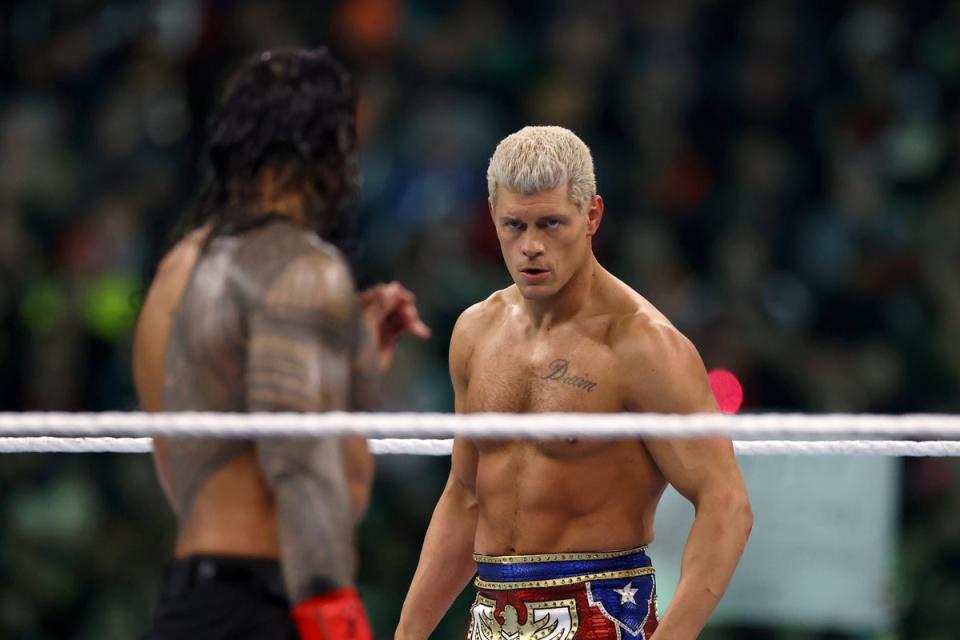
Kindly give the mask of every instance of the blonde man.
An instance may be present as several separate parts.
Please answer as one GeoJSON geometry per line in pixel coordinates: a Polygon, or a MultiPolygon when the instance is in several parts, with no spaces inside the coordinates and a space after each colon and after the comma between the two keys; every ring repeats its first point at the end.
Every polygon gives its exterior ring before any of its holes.
{"type": "MultiPolygon", "coordinates": [[[[454,444],[451,473],[433,515],[396,633],[397,640],[425,640],[475,571],[478,595],[472,607],[467,638],[499,640],[633,638],[675,640],[696,638],[723,593],[740,558],[753,522],[748,496],[728,439],[611,441],[582,439],[517,441],[460,438],[454,444]],[[668,482],[696,506],[696,517],[684,550],[679,588],[662,620],[657,621],[655,577],[645,546],[653,539],[655,509],[668,482]]],[[[457,412],[624,412],[692,413],[717,411],[703,363],[693,345],[644,298],[604,269],[593,255],[592,242],[603,217],[604,203],[596,191],[591,152],[575,134],[560,127],[527,127],[505,138],[495,150],[488,168],[489,210],[514,284],[466,310],[456,324],[448,351],[457,412]]]]}

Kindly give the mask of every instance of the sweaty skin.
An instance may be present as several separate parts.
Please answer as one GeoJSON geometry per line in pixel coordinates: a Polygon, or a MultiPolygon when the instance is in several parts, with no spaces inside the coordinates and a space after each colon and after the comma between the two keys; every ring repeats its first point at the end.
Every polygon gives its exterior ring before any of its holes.
{"type": "MultiPolygon", "coordinates": [[[[475,546],[476,553],[495,555],[622,549],[642,545],[653,539],[653,515],[667,482],[643,441],[580,440],[504,441],[479,439],[466,442],[459,459],[453,469],[458,481],[473,488],[480,499],[475,546]]],[[[651,340],[673,341],[672,350],[690,349],[687,343],[652,306],[606,273],[599,283],[595,311],[541,332],[532,327],[518,307],[521,298],[514,288],[499,292],[466,312],[455,330],[451,353],[458,412],[620,412],[638,409],[629,390],[644,373],[621,356],[630,350],[628,343],[646,332],[651,340]],[[526,349],[505,349],[503,345],[523,343],[526,349]]],[[[714,410],[709,387],[696,390],[698,407],[704,411],[714,410]]]]}
{"type": "MultiPolygon", "coordinates": [[[[475,572],[472,554],[507,555],[620,550],[652,542],[656,507],[668,482],[695,505],[697,514],[683,554],[680,584],[653,640],[694,639],[723,593],[742,552],[752,523],[748,497],[728,439],[590,440],[586,439],[502,440],[455,439],[450,477],[435,509],[395,635],[397,640],[424,640],[475,572]]],[[[465,310],[454,328],[448,356],[457,412],[629,412],[688,413],[717,411],[703,363],[693,345],[645,299],[598,265],[590,243],[603,215],[603,200],[594,195],[585,213],[569,202],[566,184],[545,193],[519,194],[500,187],[490,208],[507,267],[516,284],[465,310]]]]}
{"type": "MultiPolygon", "coordinates": [[[[307,231],[287,221],[276,220],[240,235],[216,238],[202,251],[206,230],[196,231],[176,246],[164,260],[150,289],[137,328],[134,351],[134,374],[143,407],[149,411],[288,411],[371,410],[377,403],[377,354],[367,337],[349,270],[338,253],[307,231]]],[[[373,463],[363,439],[266,439],[256,440],[158,439],[155,443],[155,460],[161,483],[181,525],[174,554],[178,557],[201,553],[281,558],[288,594],[295,603],[332,587],[352,584],[355,568],[353,526],[367,506],[373,463]]]]}

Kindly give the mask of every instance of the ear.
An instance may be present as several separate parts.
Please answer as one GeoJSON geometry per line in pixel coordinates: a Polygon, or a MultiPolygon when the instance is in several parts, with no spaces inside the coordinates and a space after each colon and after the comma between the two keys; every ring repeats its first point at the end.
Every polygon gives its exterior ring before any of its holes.
{"type": "Polygon", "coordinates": [[[604,210],[604,201],[600,195],[595,195],[591,200],[589,204],[587,213],[588,219],[587,234],[590,238],[596,234],[603,216],[604,210]]]}
{"type": "Polygon", "coordinates": [[[491,198],[490,200],[489,196],[487,200],[488,208],[488,209],[492,219],[494,216],[494,205],[491,198]]]}

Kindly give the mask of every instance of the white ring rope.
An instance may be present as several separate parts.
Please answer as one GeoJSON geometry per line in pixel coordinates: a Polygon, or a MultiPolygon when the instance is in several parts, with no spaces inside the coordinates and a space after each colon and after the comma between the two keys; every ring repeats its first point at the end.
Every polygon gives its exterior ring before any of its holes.
{"type": "Polygon", "coordinates": [[[246,414],[230,413],[0,413],[0,434],[8,436],[125,437],[151,437],[156,436],[249,438],[279,436],[311,437],[355,434],[375,438],[443,438],[453,437],[490,438],[583,437],[587,435],[598,438],[723,436],[735,438],[774,438],[788,436],[883,436],[903,438],[960,440],[960,416],[928,414],[902,415],[846,415],[761,414],[732,416],[717,414],[672,415],[652,414],[583,414],[561,413],[518,414],[496,413],[468,414],[424,413],[355,413],[332,412],[319,414],[273,413],[246,414]]]}
{"type": "Polygon", "coordinates": [[[100,452],[123,453],[150,453],[152,449],[152,440],[147,438],[80,437],[75,438],[41,436],[37,437],[0,437],[0,453],[96,453],[100,452]]]}
{"type": "MultiPolygon", "coordinates": [[[[734,446],[737,455],[762,456],[778,455],[805,456],[818,455],[935,457],[960,456],[960,441],[782,441],[776,441],[735,441],[734,446]]],[[[41,437],[0,437],[0,453],[79,453],[102,452],[125,453],[148,453],[152,451],[152,442],[150,438],[112,438],[108,437],[66,438],[45,436],[41,437]]],[[[370,441],[370,449],[374,454],[449,455],[452,449],[452,440],[406,439],[375,439],[370,441]]]]}

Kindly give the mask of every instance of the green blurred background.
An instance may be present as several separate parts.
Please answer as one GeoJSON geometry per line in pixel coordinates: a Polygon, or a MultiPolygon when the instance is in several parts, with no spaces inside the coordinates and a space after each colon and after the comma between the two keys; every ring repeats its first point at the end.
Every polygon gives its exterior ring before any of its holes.
{"type": "MultiPolygon", "coordinates": [[[[960,1],[614,0],[514,3],[486,0],[369,0],[302,2],[255,0],[32,0],[2,3],[0,14],[0,410],[135,410],[129,365],[131,328],[146,284],[194,190],[203,124],[224,78],[243,57],[269,46],[327,44],[349,63],[359,81],[362,144],[361,283],[397,278],[414,291],[435,338],[425,344],[404,344],[387,381],[389,410],[452,410],[446,369],[446,346],[453,322],[465,307],[509,282],[486,213],[485,164],[497,141],[525,124],[560,124],[574,129],[591,146],[607,214],[596,246],[604,265],[659,306],[699,347],[708,366],[732,369],[745,385],[747,411],[858,412],[957,412],[960,347],[960,1]]],[[[135,638],[146,629],[175,528],[145,455],[47,455],[0,456],[0,638],[135,638]]],[[[955,460],[919,459],[898,464],[897,626],[887,638],[960,639],[960,472],[955,460]]],[[[361,530],[362,585],[379,637],[389,638],[449,461],[443,458],[381,457],[370,515],[361,530]]],[[[723,624],[709,629],[704,638],[859,638],[815,625],[803,629],[723,624]]],[[[435,637],[462,636],[465,599],[435,637]]]]}

